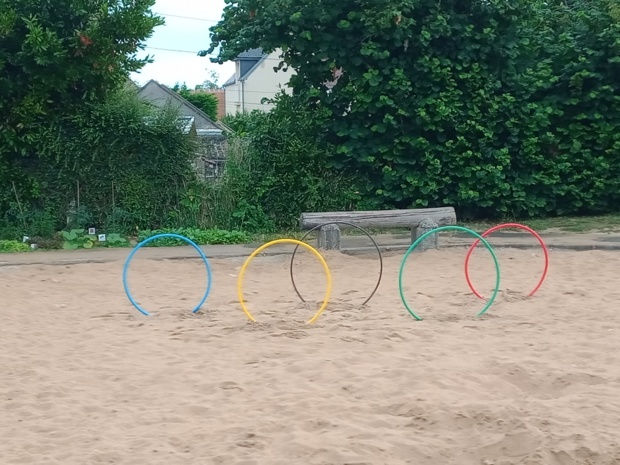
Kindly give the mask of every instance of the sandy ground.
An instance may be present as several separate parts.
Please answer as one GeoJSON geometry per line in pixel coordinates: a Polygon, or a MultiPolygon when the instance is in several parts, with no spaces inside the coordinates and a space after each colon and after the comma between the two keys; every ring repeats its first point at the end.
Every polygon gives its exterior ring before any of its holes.
{"type": "MultiPolygon", "coordinates": [[[[523,299],[542,271],[542,253],[501,249],[502,291],[486,317],[473,317],[484,305],[468,289],[462,272],[465,249],[453,249],[412,255],[405,273],[407,297],[424,321],[414,321],[400,302],[396,281],[402,253],[386,257],[383,282],[376,297],[364,308],[359,305],[374,285],[378,271],[377,257],[325,254],[335,277],[332,303],[314,326],[305,325],[322,298],[325,280],[319,264],[309,255],[302,254],[295,264],[297,284],[309,303],[301,305],[290,285],[287,256],[259,257],[249,267],[245,287],[248,306],[259,322],[249,323],[237,302],[235,284],[243,259],[213,260],[214,290],[200,314],[189,313],[205,287],[205,272],[198,260],[144,261],[138,253],[130,271],[131,289],[153,316],[144,318],[126,301],[121,282],[122,262],[65,266],[0,267],[0,374],[0,464],[336,464],[513,465],[620,464],[620,272],[618,252],[552,252],[549,277],[535,298],[523,299]]],[[[482,249],[472,259],[472,275],[478,288],[488,294],[493,284],[492,261],[482,249]]]]}

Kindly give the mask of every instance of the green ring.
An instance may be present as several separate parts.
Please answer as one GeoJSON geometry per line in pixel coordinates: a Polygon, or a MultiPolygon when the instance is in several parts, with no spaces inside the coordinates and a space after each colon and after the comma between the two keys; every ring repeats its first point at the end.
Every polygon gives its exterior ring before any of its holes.
{"type": "Polygon", "coordinates": [[[490,307],[494,301],[498,293],[500,284],[500,270],[497,258],[491,246],[482,236],[470,229],[459,226],[442,226],[429,231],[417,239],[408,249],[404,256],[400,267],[399,276],[399,290],[401,299],[408,312],[418,321],[423,320],[409,306],[405,299],[402,282],[402,278],[405,264],[407,259],[411,253],[428,235],[440,232],[446,230],[457,230],[465,232],[476,237],[479,241],[483,243],[486,248],[490,252],[494,262],[496,271],[496,281],[495,288],[491,297],[487,302],[483,309],[476,315],[477,317],[483,315],[490,307]]]}

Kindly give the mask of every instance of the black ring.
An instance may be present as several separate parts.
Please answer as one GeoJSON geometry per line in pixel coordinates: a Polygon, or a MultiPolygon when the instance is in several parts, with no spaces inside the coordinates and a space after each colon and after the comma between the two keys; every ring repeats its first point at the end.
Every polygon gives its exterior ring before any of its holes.
{"type": "MultiPolygon", "coordinates": [[[[362,304],[362,306],[367,304],[375,294],[378,289],[381,282],[383,270],[383,261],[381,252],[376,242],[368,232],[362,228],[352,223],[344,221],[331,221],[331,222],[320,224],[307,231],[305,235],[299,240],[303,242],[310,233],[324,226],[332,224],[343,224],[357,229],[366,235],[371,241],[375,247],[379,256],[380,264],[380,269],[379,278],[375,287],[370,295],[362,304]]],[[[295,255],[300,245],[296,245],[291,258],[290,267],[290,276],[295,291],[302,302],[306,302],[301,295],[296,286],[293,274],[293,266],[295,255]]]]}

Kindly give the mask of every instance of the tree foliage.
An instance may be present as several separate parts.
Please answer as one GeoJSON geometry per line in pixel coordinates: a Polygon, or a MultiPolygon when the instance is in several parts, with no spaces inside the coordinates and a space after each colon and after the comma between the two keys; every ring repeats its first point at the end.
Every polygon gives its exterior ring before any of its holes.
{"type": "Polygon", "coordinates": [[[127,81],[130,72],[137,70],[150,61],[150,57],[140,58],[136,55],[143,41],[151,35],[154,27],[163,23],[162,19],[150,12],[155,0],[65,0],[52,2],[45,0],[6,0],[0,3],[0,212],[6,211],[8,205],[20,196],[24,201],[40,196],[41,182],[33,176],[41,170],[39,155],[45,151],[44,142],[52,137],[59,122],[68,115],[76,114],[84,104],[104,101],[127,81]]]}
{"type": "Polygon", "coordinates": [[[231,223],[224,225],[229,228],[242,228],[253,231],[267,231],[277,229],[293,229],[297,227],[300,211],[348,210],[360,199],[355,190],[356,181],[353,177],[328,168],[328,159],[333,147],[322,138],[321,118],[317,111],[308,108],[286,95],[279,95],[277,108],[269,112],[259,111],[228,117],[224,120],[236,133],[235,137],[247,141],[247,151],[228,159],[223,183],[228,195],[234,199],[234,207],[230,215],[231,223]]]}
{"type": "Polygon", "coordinates": [[[237,0],[228,2],[222,21],[211,29],[211,46],[204,54],[219,50],[215,61],[225,62],[245,50],[261,46],[266,52],[283,49],[283,66],[296,69],[291,84],[299,101],[328,115],[322,120],[338,153],[329,161],[333,166],[358,172],[364,179],[364,194],[379,207],[399,207],[453,205],[465,216],[521,216],[607,211],[616,207],[620,196],[619,182],[620,100],[620,31],[617,2],[610,0],[517,0],[509,2],[501,0],[423,0],[370,2],[366,0],[237,0]],[[342,71],[332,90],[324,84],[342,71]]]}
{"type": "Polygon", "coordinates": [[[154,27],[163,24],[162,19],[149,12],[155,0],[137,0],[130,2],[118,0],[65,0],[52,2],[45,0],[5,0],[0,5],[0,131],[0,148],[5,154],[8,150],[27,151],[35,140],[31,125],[39,123],[40,119],[68,113],[85,101],[100,101],[123,83],[130,73],[141,68],[150,58],[138,58],[136,54],[143,41],[151,35],[154,27]]]}
{"type": "Polygon", "coordinates": [[[0,3],[0,228],[5,236],[48,235],[70,222],[72,227],[115,225],[125,230],[137,227],[157,227],[163,225],[178,212],[179,199],[193,175],[191,165],[195,151],[190,139],[183,135],[177,114],[168,108],[162,111],[150,109],[132,92],[123,91],[129,75],[150,61],[150,57],[140,58],[137,54],[143,43],[163,20],[150,12],[155,0],[6,0],[0,3]]]}
{"type": "Polygon", "coordinates": [[[573,211],[588,212],[617,211],[620,198],[620,75],[620,4],[614,0],[579,0],[557,1],[551,3],[545,17],[545,54],[550,61],[554,85],[538,98],[543,99],[554,109],[550,124],[553,140],[547,145],[548,163],[552,162],[556,175],[556,182],[552,193],[558,199],[556,207],[561,214],[573,211]]]}
{"type": "Polygon", "coordinates": [[[219,84],[220,75],[214,70],[208,70],[208,76],[202,84],[196,86],[196,89],[215,90],[223,88],[219,84]]]}
{"type": "Polygon", "coordinates": [[[201,90],[193,91],[190,90],[185,83],[181,84],[176,83],[172,90],[179,93],[183,98],[204,112],[213,120],[217,119],[218,100],[214,95],[201,90]]]}
{"type": "Polygon", "coordinates": [[[67,226],[67,218],[71,227],[80,228],[95,226],[117,232],[128,232],[137,229],[179,226],[183,212],[179,201],[195,179],[192,163],[196,152],[195,142],[183,133],[178,111],[170,107],[159,109],[144,102],[132,90],[121,90],[109,96],[104,102],[86,104],[77,112],[59,119],[53,129],[40,142],[44,150],[40,155],[41,162],[33,165],[30,172],[35,187],[28,197],[17,191],[0,217],[0,229],[7,231],[10,225],[18,226],[14,235],[18,237],[22,234],[46,236],[67,226]]]}

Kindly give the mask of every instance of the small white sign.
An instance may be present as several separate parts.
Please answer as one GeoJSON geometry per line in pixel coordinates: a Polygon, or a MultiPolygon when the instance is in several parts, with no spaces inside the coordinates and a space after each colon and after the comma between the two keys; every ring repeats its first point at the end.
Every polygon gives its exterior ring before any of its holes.
{"type": "Polygon", "coordinates": [[[98,237],[98,241],[101,242],[105,242],[106,240],[106,234],[99,234],[98,237]]]}
{"type": "Polygon", "coordinates": [[[30,240],[29,236],[23,236],[23,241],[21,242],[25,243],[30,240]]]}
{"type": "Polygon", "coordinates": [[[91,235],[95,235],[96,233],[96,228],[89,228],[88,230],[88,234],[91,235]]]}

